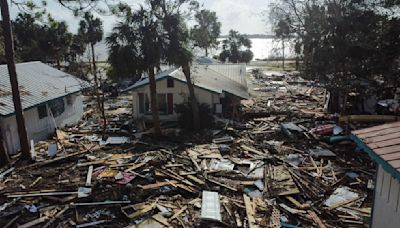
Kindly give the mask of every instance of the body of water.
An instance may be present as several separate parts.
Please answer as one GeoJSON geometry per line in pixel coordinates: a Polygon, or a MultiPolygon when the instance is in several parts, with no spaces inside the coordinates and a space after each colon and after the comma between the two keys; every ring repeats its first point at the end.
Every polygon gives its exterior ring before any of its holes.
{"type": "MultiPolygon", "coordinates": [[[[282,44],[280,41],[270,38],[256,38],[252,39],[252,46],[251,51],[253,52],[254,56],[253,60],[260,59],[275,57],[282,57],[282,44]]],[[[96,57],[98,61],[107,61],[108,53],[107,45],[103,42],[101,42],[95,45],[95,49],[96,57]]],[[[287,58],[294,57],[294,53],[293,46],[290,42],[286,42],[285,47],[285,57],[287,58]]],[[[221,49],[210,50],[210,56],[217,55],[220,53],[221,49]]],[[[196,50],[195,53],[200,56],[205,55],[204,50],[196,50]]],[[[220,39],[221,42],[224,39],[220,39]]]]}

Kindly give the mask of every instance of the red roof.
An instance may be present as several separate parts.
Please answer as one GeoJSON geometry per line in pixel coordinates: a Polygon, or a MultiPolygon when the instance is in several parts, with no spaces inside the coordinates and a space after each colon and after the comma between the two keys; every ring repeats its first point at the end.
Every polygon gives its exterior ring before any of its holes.
{"type": "Polygon", "coordinates": [[[395,169],[400,173],[400,120],[399,122],[395,122],[364,129],[353,131],[352,134],[356,136],[364,143],[380,158],[385,161],[389,165],[395,169]]]}

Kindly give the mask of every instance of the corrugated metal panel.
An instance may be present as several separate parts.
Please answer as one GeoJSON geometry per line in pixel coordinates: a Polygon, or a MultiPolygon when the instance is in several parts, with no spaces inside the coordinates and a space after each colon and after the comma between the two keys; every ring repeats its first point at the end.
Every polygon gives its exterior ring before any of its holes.
{"type": "MultiPolygon", "coordinates": [[[[195,86],[220,94],[226,92],[239,97],[246,99],[250,98],[249,97],[247,86],[230,79],[214,70],[209,68],[205,65],[196,65],[192,67],[191,72],[192,79],[195,86]]],[[[156,75],[156,80],[160,80],[164,78],[169,76],[181,81],[186,82],[185,76],[180,68],[178,69],[171,69],[156,75]]],[[[148,84],[149,82],[148,78],[143,80],[136,83],[132,86],[126,89],[125,91],[133,90],[140,87],[148,84]]]]}
{"type": "Polygon", "coordinates": [[[398,172],[400,172],[400,122],[394,122],[369,128],[354,131],[351,133],[360,140],[373,151],[374,154],[377,155],[379,162],[383,161],[386,163],[398,172]]]}
{"type": "MultiPolygon", "coordinates": [[[[69,94],[75,93],[89,86],[88,83],[71,75],[51,67],[41,62],[29,62],[25,63],[16,64],[17,77],[20,89],[21,99],[23,108],[26,109],[48,101],[63,97],[69,94]]],[[[12,99],[10,82],[7,65],[0,65],[0,115],[5,116],[15,113],[12,99]]]]}

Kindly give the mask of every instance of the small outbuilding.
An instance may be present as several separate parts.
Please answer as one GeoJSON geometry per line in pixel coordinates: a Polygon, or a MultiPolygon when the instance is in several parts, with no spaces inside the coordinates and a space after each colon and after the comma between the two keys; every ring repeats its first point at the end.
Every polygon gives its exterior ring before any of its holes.
{"type": "MultiPolygon", "coordinates": [[[[235,64],[222,64],[202,65],[198,64],[191,67],[191,74],[195,89],[195,94],[199,103],[204,103],[208,104],[215,114],[222,115],[240,104],[240,100],[249,98],[245,75],[246,74],[245,65],[235,64]]],[[[174,68],[162,72],[156,75],[156,82],[160,120],[171,121],[177,120],[178,114],[175,110],[175,105],[189,102],[189,93],[185,76],[180,68],[174,68]]],[[[125,90],[126,91],[131,91],[133,95],[133,112],[134,118],[138,118],[151,119],[149,78],[144,78],[125,90]]]]}
{"type": "MultiPolygon", "coordinates": [[[[19,85],[22,106],[24,110],[24,116],[28,139],[35,142],[46,139],[55,132],[55,128],[76,123],[81,119],[83,112],[83,98],[80,90],[89,87],[88,83],[76,77],[61,71],[41,62],[29,62],[25,63],[16,64],[16,68],[19,85]]],[[[4,149],[10,154],[15,154],[20,148],[20,143],[18,134],[11,89],[10,80],[8,72],[7,65],[0,65],[0,135],[4,149]]]]}
{"type": "Polygon", "coordinates": [[[400,122],[394,122],[352,132],[352,138],[373,160],[377,162],[377,171],[375,184],[374,197],[372,212],[372,216],[371,227],[375,228],[388,227],[400,227],[400,122]]]}

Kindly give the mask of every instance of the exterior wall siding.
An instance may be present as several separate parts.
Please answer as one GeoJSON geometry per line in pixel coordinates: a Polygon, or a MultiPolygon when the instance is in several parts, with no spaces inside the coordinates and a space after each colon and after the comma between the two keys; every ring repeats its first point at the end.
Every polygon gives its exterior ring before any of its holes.
{"type": "Polygon", "coordinates": [[[400,221],[400,184],[398,180],[388,173],[379,165],[378,170],[376,183],[375,188],[375,196],[373,208],[372,223],[372,228],[395,227],[399,227],[400,221]]]}
{"type": "MultiPolygon", "coordinates": [[[[79,94],[73,94],[75,95],[70,95],[71,97],[72,104],[68,105],[66,97],[63,98],[65,110],[62,114],[58,116],[53,119],[49,112],[49,108],[47,108],[48,116],[44,118],[40,119],[37,108],[32,108],[24,112],[25,124],[27,129],[27,133],[29,141],[33,139],[35,143],[41,140],[44,140],[54,133],[55,129],[55,122],[57,125],[57,127],[63,127],[69,124],[73,124],[77,122],[81,119],[83,112],[83,97],[79,94]]],[[[17,125],[15,115],[4,118],[1,118],[0,123],[1,130],[3,135],[4,145],[5,148],[9,154],[15,154],[20,148],[19,138],[17,129],[17,125]]]]}
{"type": "MultiPolygon", "coordinates": [[[[173,103],[174,105],[183,103],[188,101],[189,93],[187,86],[187,84],[177,80],[174,80],[174,88],[167,88],[167,78],[157,81],[157,93],[164,94],[171,93],[173,94],[173,103]]],[[[209,105],[212,109],[215,104],[220,104],[220,95],[213,92],[208,91],[204,89],[196,88],[195,86],[195,94],[197,99],[199,103],[205,103],[209,105]]],[[[150,100],[150,90],[148,85],[141,87],[136,89],[132,92],[133,98],[133,114],[134,118],[141,118],[150,119],[153,117],[150,115],[146,115],[139,113],[139,98],[138,93],[148,94],[150,100]]],[[[178,116],[174,109],[173,114],[169,115],[160,115],[160,120],[176,120],[178,116]]]]}

